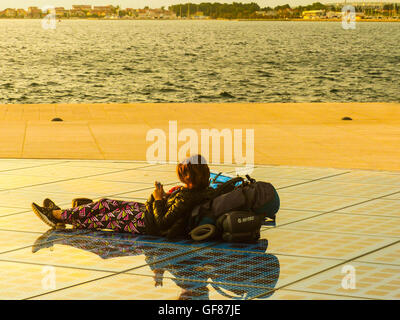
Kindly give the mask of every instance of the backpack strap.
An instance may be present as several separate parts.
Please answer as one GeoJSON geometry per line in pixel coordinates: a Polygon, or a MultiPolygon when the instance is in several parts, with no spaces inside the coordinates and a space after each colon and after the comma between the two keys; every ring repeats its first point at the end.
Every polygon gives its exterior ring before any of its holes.
{"type": "Polygon", "coordinates": [[[257,181],[253,178],[251,178],[247,173],[245,176],[250,183],[252,184],[256,182],[257,181]]]}
{"type": "Polygon", "coordinates": [[[239,183],[241,183],[241,187],[245,185],[245,181],[242,177],[238,176],[234,178],[233,178],[230,180],[223,183],[219,185],[215,191],[216,191],[214,194],[214,198],[218,196],[231,191],[237,187],[236,185],[239,183]]]}
{"type": "Polygon", "coordinates": [[[245,199],[245,208],[248,210],[252,210],[252,207],[254,203],[254,199],[256,195],[255,188],[256,190],[256,187],[255,182],[247,185],[245,186],[248,188],[242,188],[242,192],[245,199]],[[248,195],[250,194],[251,196],[248,195]],[[250,190],[251,189],[253,190],[250,190]]]}
{"type": "Polygon", "coordinates": [[[247,182],[245,182],[243,178],[243,184],[239,187],[242,187],[241,190],[243,195],[245,199],[245,208],[246,210],[250,210],[253,202],[254,200],[254,194],[253,192],[253,197],[250,198],[247,191],[249,188],[254,188],[254,186],[256,182],[256,180],[252,178],[248,175],[246,175],[247,182]],[[245,187],[247,187],[247,190],[244,188],[245,187]]]}
{"type": "Polygon", "coordinates": [[[211,182],[213,184],[218,184],[222,182],[218,182],[216,181],[218,177],[223,173],[221,172],[219,172],[214,178],[211,182]]]}
{"type": "Polygon", "coordinates": [[[247,193],[246,192],[246,191],[243,187],[242,190],[241,190],[245,200],[245,209],[250,210],[251,202],[251,201],[247,193]]]}

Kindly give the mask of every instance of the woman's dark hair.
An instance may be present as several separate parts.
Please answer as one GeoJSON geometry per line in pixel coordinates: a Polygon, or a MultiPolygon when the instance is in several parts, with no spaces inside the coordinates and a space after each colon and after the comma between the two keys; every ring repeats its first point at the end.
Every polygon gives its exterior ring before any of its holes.
{"type": "Polygon", "coordinates": [[[177,173],[180,181],[186,184],[192,184],[193,188],[200,189],[206,188],[209,185],[210,171],[205,158],[200,155],[195,155],[186,159],[177,165],[177,173]]]}

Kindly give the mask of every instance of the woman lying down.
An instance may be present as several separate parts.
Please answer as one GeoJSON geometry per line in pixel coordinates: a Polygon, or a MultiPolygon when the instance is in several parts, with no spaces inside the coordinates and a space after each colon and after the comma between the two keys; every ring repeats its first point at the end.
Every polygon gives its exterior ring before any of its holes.
{"type": "Polygon", "coordinates": [[[165,236],[169,238],[185,237],[187,218],[193,208],[207,198],[211,189],[209,185],[210,170],[204,158],[199,155],[195,155],[178,164],[176,169],[179,180],[183,183],[183,186],[175,187],[167,194],[160,183],[155,182],[155,189],[146,203],[123,201],[104,198],[98,201],[68,209],[62,209],[49,199],[45,199],[42,207],[32,202],[32,208],[34,212],[40,219],[51,227],[55,227],[59,224],[70,224],[79,229],[110,229],[117,232],[125,232],[139,234],[145,234],[157,236],[165,236]]]}

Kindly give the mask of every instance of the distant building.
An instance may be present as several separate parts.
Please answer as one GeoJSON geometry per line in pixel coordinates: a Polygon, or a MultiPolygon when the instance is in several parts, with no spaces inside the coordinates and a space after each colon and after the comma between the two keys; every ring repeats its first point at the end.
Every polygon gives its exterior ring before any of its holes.
{"type": "Polygon", "coordinates": [[[273,17],[277,16],[278,13],[274,10],[270,10],[266,13],[265,17],[273,17]]]}
{"type": "Polygon", "coordinates": [[[171,11],[164,11],[163,15],[163,19],[176,19],[177,17],[176,13],[171,11]]]}
{"type": "Polygon", "coordinates": [[[141,19],[149,19],[150,17],[149,13],[149,9],[136,9],[136,13],[138,18],[141,19]]]}
{"type": "Polygon", "coordinates": [[[91,9],[91,13],[94,13],[100,16],[112,15],[110,14],[112,14],[114,10],[113,6],[109,5],[107,6],[94,6],[92,10],[91,9]]]}
{"type": "Polygon", "coordinates": [[[272,10],[267,10],[269,11],[257,11],[255,12],[257,16],[261,16],[265,18],[271,18],[276,17],[280,14],[276,11],[272,10]]]}
{"type": "Polygon", "coordinates": [[[342,7],[346,5],[350,5],[355,7],[368,8],[373,8],[378,9],[383,7],[384,5],[389,4],[397,4],[394,2],[336,2],[334,3],[328,3],[325,5],[332,5],[338,7],[342,7]]]}
{"type": "Polygon", "coordinates": [[[72,9],[70,11],[70,16],[75,17],[87,17],[92,9],[92,6],[90,5],[72,5],[72,9]]]}
{"type": "Polygon", "coordinates": [[[198,11],[196,12],[192,15],[191,16],[192,18],[197,19],[204,19],[209,18],[203,14],[205,13],[201,11],[198,11]]]}
{"type": "Polygon", "coordinates": [[[28,10],[28,17],[35,18],[41,18],[42,14],[42,10],[37,7],[29,7],[28,10]]]}
{"type": "Polygon", "coordinates": [[[27,11],[26,11],[23,9],[17,9],[17,17],[19,18],[23,18],[27,17],[27,11]]]}
{"type": "Polygon", "coordinates": [[[92,9],[92,5],[72,5],[72,9],[76,10],[87,11],[91,10],[92,9]]]}
{"type": "Polygon", "coordinates": [[[125,10],[126,14],[130,17],[134,17],[136,16],[135,12],[136,14],[136,10],[132,8],[126,8],[125,10]]]}
{"type": "Polygon", "coordinates": [[[9,18],[13,18],[17,17],[17,10],[15,9],[8,8],[4,10],[4,13],[5,17],[9,18]]]}
{"type": "Polygon", "coordinates": [[[339,12],[329,11],[326,13],[326,17],[329,19],[333,19],[342,18],[342,12],[339,12]]]}
{"type": "Polygon", "coordinates": [[[162,14],[162,10],[160,9],[149,9],[148,12],[148,16],[152,19],[159,19],[162,14]]]}
{"type": "Polygon", "coordinates": [[[157,8],[155,9],[136,9],[134,14],[136,15],[138,19],[174,19],[176,18],[176,14],[174,12],[162,9],[163,8],[157,8]]]}
{"type": "Polygon", "coordinates": [[[356,18],[357,20],[365,18],[365,13],[361,12],[356,12],[356,18]]]}
{"type": "Polygon", "coordinates": [[[94,5],[93,10],[108,11],[112,12],[113,10],[113,6],[111,5],[107,5],[109,6],[95,6],[94,5]]]}
{"type": "Polygon", "coordinates": [[[71,9],[70,12],[70,16],[73,17],[85,17],[87,16],[85,12],[81,10],[77,9],[71,9]]]}
{"type": "Polygon", "coordinates": [[[326,17],[325,10],[312,10],[308,11],[303,11],[302,13],[303,19],[313,19],[324,18],[326,17]]]}
{"type": "Polygon", "coordinates": [[[57,7],[55,8],[56,16],[57,18],[66,17],[68,14],[70,12],[63,7],[57,7]]]}
{"type": "Polygon", "coordinates": [[[265,11],[256,11],[255,14],[261,16],[266,16],[267,14],[267,12],[265,11]]]}

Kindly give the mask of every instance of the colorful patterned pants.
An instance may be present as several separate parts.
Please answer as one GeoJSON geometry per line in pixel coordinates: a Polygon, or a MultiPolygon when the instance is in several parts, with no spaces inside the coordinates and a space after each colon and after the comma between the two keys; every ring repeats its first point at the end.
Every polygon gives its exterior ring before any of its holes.
{"type": "Polygon", "coordinates": [[[80,229],[110,229],[118,232],[139,233],[144,233],[145,231],[144,223],[145,205],[141,203],[115,200],[109,199],[101,199],[99,201],[84,205],[62,211],[61,216],[62,220],[67,224],[71,224],[80,229]]]}

